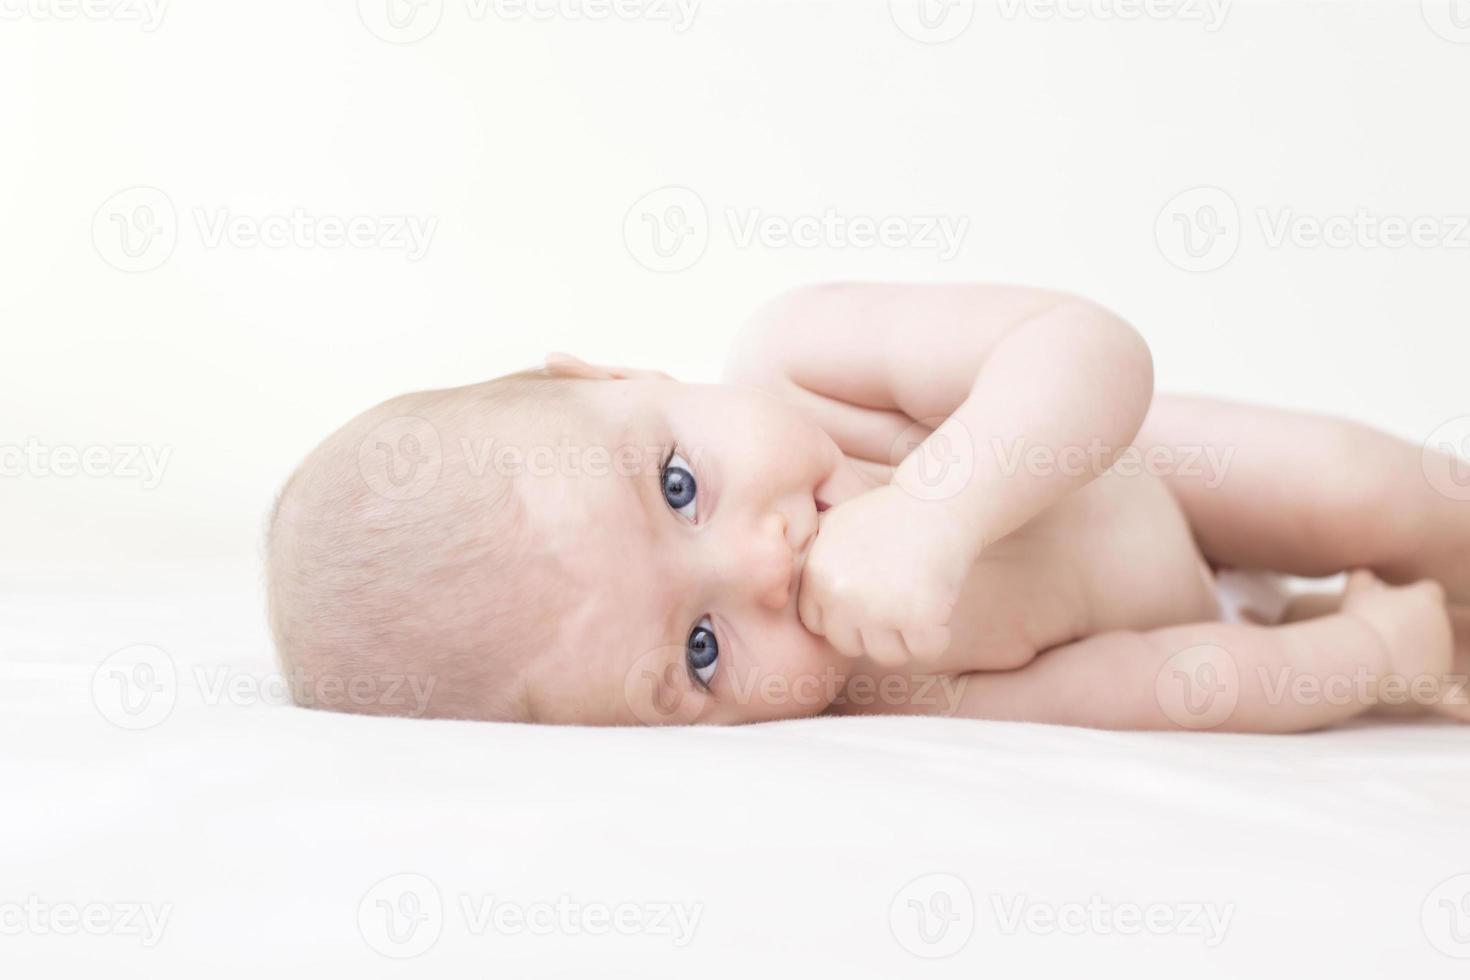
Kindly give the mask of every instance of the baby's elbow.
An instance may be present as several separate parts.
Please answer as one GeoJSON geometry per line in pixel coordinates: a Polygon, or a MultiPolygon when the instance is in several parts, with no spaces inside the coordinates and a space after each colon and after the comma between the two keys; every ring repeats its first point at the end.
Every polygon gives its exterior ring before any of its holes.
{"type": "Polygon", "coordinates": [[[1154,371],[1151,351],[1142,334],[1129,322],[1111,310],[1093,301],[1071,296],[1063,307],[1073,315],[1067,318],[1081,335],[1082,345],[1087,357],[1104,370],[1115,387],[1118,397],[1136,409],[1140,420],[1151,402],[1154,389],[1154,371]]]}

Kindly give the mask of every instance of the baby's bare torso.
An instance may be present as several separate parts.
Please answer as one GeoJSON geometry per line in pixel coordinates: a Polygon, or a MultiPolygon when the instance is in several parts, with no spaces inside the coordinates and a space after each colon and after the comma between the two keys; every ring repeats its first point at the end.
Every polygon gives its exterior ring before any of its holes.
{"type": "Polygon", "coordinates": [[[909,697],[920,689],[928,675],[955,677],[974,671],[1017,669],[1051,647],[1112,630],[1139,630],[1219,618],[1211,573],[1195,544],[1184,514],[1165,484],[1155,476],[1106,474],[1041,514],[1019,530],[990,546],[971,571],[951,621],[952,647],[939,661],[912,670],[894,671],[863,661],[849,682],[847,694],[832,709],[838,712],[890,712],[944,713],[947,702],[943,696],[909,697]],[[884,681],[906,692],[903,705],[890,704],[881,692],[884,681]]]}

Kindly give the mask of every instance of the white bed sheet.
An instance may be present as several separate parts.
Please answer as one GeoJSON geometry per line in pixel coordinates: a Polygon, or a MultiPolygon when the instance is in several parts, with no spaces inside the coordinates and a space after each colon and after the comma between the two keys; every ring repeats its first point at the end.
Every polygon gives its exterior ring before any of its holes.
{"type": "Polygon", "coordinates": [[[0,788],[0,976],[337,976],[951,976],[1466,976],[1470,957],[1470,876],[1470,809],[1470,726],[1368,724],[1299,737],[1130,734],[944,719],[829,719],[731,729],[583,730],[335,716],[263,702],[250,689],[272,672],[252,573],[175,569],[125,577],[0,573],[0,788]],[[179,676],[169,717],[144,730],[126,731],[105,718],[93,698],[94,669],[110,652],[142,642],[166,651],[179,676]],[[421,895],[417,930],[384,931],[403,892],[421,895]],[[109,916],[108,935],[60,934],[67,912],[109,916]],[[602,913],[642,932],[594,934],[602,913]],[[549,935],[514,928],[516,910],[551,928],[549,935]],[[226,676],[238,695],[212,700],[208,687],[226,676]],[[60,927],[37,927],[29,909],[60,916],[60,927]],[[169,917],[150,933],[142,910],[169,917]]]}

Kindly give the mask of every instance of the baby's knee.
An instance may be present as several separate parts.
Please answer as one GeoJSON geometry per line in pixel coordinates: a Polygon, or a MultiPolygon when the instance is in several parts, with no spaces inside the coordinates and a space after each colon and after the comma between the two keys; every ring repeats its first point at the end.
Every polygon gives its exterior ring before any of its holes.
{"type": "Polygon", "coordinates": [[[1403,493],[1407,461],[1404,444],[1368,426],[1346,421],[1322,426],[1318,445],[1301,448],[1319,464],[1316,492],[1300,516],[1302,530],[1317,553],[1339,554],[1345,565],[1375,563],[1399,554],[1417,542],[1419,509],[1403,493]]]}

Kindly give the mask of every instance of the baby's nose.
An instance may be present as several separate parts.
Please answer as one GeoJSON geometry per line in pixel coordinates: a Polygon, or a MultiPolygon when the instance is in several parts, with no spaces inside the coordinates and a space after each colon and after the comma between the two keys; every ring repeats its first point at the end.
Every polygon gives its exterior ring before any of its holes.
{"type": "Polygon", "coordinates": [[[787,540],[785,521],[778,514],[763,519],[752,531],[746,547],[737,549],[740,555],[739,566],[731,571],[744,582],[757,602],[763,606],[776,610],[782,609],[788,602],[794,569],[795,555],[787,540]]]}

